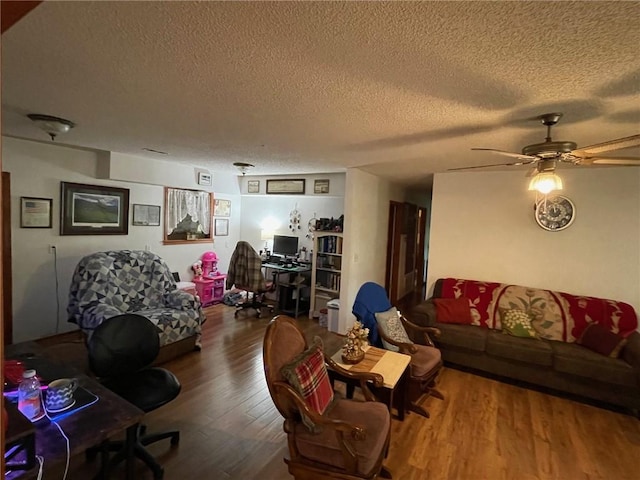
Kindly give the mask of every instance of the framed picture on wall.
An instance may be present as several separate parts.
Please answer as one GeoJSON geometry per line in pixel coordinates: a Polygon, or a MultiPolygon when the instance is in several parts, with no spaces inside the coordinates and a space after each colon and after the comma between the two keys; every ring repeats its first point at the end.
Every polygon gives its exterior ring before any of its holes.
{"type": "Polygon", "coordinates": [[[103,186],[61,182],[61,218],[60,235],[128,235],[129,189],[103,186]]]}
{"type": "Polygon", "coordinates": [[[269,194],[305,194],[305,179],[273,179],[271,180],[267,180],[266,193],[269,194]]]}
{"type": "Polygon", "coordinates": [[[133,208],[132,225],[137,226],[160,226],[160,211],[161,207],[153,205],[133,204],[133,208]]]}
{"type": "Polygon", "coordinates": [[[250,193],[259,193],[260,185],[260,181],[258,180],[249,180],[247,183],[247,192],[250,193]]]}
{"type": "Polygon", "coordinates": [[[211,186],[212,184],[212,177],[210,173],[203,172],[199,172],[198,175],[198,184],[204,186],[211,186]]]}
{"type": "Polygon", "coordinates": [[[330,183],[329,179],[319,179],[314,181],[314,194],[328,194],[329,192],[329,187],[330,183]]]}
{"type": "Polygon", "coordinates": [[[215,230],[214,232],[215,236],[228,236],[229,234],[229,220],[227,219],[215,219],[215,230]]]}
{"type": "Polygon", "coordinates": [[[214,205],[214,217],[230,217],[231,201],[229,200],[224,200],[216,199],[214,205]]]}
{"type": "Polygon", "coordinates": [[[32,197],[21,197],[20,210],[20,228],[52,228],[52,199],[32,197]]]}

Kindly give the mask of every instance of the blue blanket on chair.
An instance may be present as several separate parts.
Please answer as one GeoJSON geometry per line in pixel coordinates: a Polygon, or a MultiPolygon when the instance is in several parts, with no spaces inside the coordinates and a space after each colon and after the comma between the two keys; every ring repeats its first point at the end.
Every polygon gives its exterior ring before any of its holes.
{"type": "Polygon", "coordinates": [[[369,343],[374,346],[383,347],[378,333],[375,313],[384,312],[388,310],[392,307],[385,290],[382,286],[373,282],[367,282],[360,287],[356,296],[353,307],[352,312],[356,317],[365,327],[369,328],[369,343]]]}

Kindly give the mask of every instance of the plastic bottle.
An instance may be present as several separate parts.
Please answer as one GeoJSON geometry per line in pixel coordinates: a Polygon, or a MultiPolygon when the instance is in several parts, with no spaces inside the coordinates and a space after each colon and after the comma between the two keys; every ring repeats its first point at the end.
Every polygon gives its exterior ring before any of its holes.
{"type": "Polygon", "coordinates": [[[42,404],[41,386],[36,374],[36,370],[26,370],[23,374],[23,380],[20,382],[18,390],[18,408],[23,414],[26,417],[33,422],[43,417],[44,415],[44,410],[42,404]]]}

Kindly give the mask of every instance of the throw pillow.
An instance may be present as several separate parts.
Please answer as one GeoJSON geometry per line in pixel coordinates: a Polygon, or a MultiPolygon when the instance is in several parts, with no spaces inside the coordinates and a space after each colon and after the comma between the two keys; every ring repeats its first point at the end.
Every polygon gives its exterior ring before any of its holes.
{"type": "Polygon", "coordinates": [[[509,334],[518,337],[533,338],[537,337],[536,333],[531,322],[532,320],[528,313],[519,309],[500,309],[502,329],[503,333],[509,334]]]}
{"type": "Polygon", "coordinates": [[[598,323],[590,323],[584,330],[577,343],[598,353],[613,358],[618,358],[623,348],[627,344],[627,339],[619,335],[612,332],[605,327],[598,323]]]}
{"type": "Polygon", "coordinates": [[[317,336],[313,345],[299,355],[289,363],[281,368],[281,373],[294,388],[301,394],[308,406],[319,414],[323,414],[332,402],[334,397],[334,393],[331,384],[325,364],[321,340],[317,336]]]}
{"type": "MultiPolygon", "coordinates": [[[[403,343],[413,343],[408,336],[403,326],[399,317],[399,313],[395,307],[393,307],[387,311],[375,313],[376,320],[380,328],[385,335],[395,341],[403,343]]],[[[385,349],[392,351],[399,352],[399,347],[389,343],[382,339],[382,342],[385,349]]]]}
{"type": "Polygon", "coordinates": [[[464,297],[457,298],[433,298],[436,309],[436,320],[442,323],[465,324],[472,324],[472,316],[468,298],[464,297]]]}

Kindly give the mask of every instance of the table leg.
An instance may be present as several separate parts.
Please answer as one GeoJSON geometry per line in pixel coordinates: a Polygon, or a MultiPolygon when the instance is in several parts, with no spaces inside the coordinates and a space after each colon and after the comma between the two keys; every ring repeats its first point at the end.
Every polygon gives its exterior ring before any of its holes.
{"type": "Polygon", "coordinates": [[[396,387],[397,393],[397,401],[398,419],[403,421],[405,416],[406,405],[407,395],[409,368],[406,368],[401,377],[396,387]]]}
{"type": "Polygon", "coordinates": [[[135,476],[135,459],[134,450],[139,424],[135,424],[135,425],[128,427],[126,431],[125,448],[126,476],[125,478],[128,480],[134,480],[135,476]]]}

